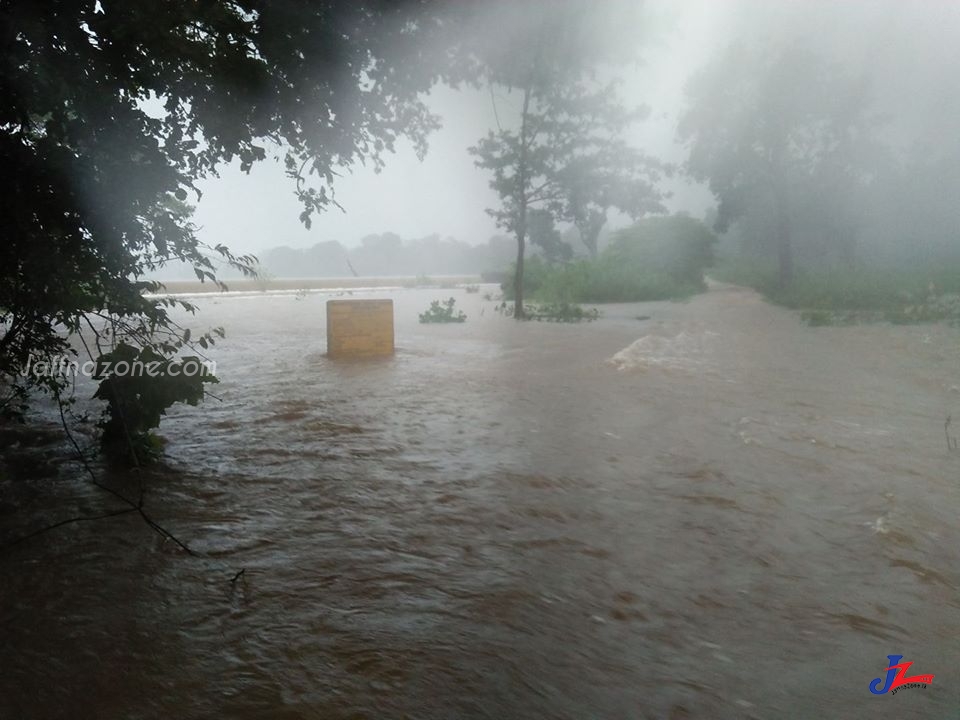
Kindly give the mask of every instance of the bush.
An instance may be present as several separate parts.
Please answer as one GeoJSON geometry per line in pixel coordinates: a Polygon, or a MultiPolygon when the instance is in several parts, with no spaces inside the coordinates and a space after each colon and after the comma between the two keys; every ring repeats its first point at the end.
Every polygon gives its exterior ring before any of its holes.
{"type": "MultiPolygon", "coordinates": [[[[525,298],[551,304],[634,302],[685,298],[704,290],[704,269],[712,263],[715,237],[699,220],[680,215],[644,220],[627,229],[615,233],[613,241],[596,260],[583,260],[552,266],[535,256],[525,262],[524,283],[525,298]]],[[[505,300],[514,299],[513,270],[502,287],[505,300]]]]}
{"type": "Polygon", "coordinates": [[[152,461],[159,456],[161,448],[160,439],[150,432],[159,426],[161,418],[172,405],[179,402],[195,406],[205,397],[204,384],[220,382],[196,355],[169,359],[149,347],[140,349],[122,342],[112,351],[99,356],[94,377],[100,382],[94,397],[107,402],[105,414],[100,424],[103,431],[102,445],[108,457],[136,465],[152,461]]]}
{"type": "Polygon", "coordinates": [[[714,263],[713,249],[717,238],[702,222],[686,215],[648,218],[614,234],[612,242],[604,252],[601,260],[619,267],[634,268],[652,276],[669,278],[677,287],[704,289],[704,270],[714,263]]]}
{"type": "Polygon", "coordinates": [[[462,323],[466,321],[467,316],[461,311],[455,313],[455,299],[451,297],[446,301],[442,303],[438,300],[434,300],[426,312],[419,314],[420,323],[462,323]]]}

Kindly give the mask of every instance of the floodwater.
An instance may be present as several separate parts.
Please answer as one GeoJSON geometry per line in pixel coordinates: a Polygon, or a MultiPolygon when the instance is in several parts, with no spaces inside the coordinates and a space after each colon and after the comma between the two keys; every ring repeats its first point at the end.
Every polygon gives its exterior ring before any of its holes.
{"type": "MultiPolygon", "coordinates": [[[[461,290],[356,291],[354,297],[395,297],[398,353],[389,360],[338,362],[325,358],[324,294],[221,297],[200,300],[202,322],[225,327],[229,337],[215,348],[220,400],[173,411],[161,429],[168,441],[166,465],[141,477],[105,476],[117,488],[147,487],[147,509],[199,554],[191,558],[131,515],[63,527],[0,554],[0,718],[438,718],[928,718],[957,716],[960,701],[960,451],[947,450],[945,417],[960,414],[959,331],[944,326],[811,328],[745,290],[720,286],[690,302],[605,306],[601,320],[588,324],[515,323],[494,312],[495,303],[461,290]],[[915,662],[910,672],[936,675],[929,687],[874,697],[867,685],[884,674],[889,654],[915,662]],[[470,318],[464,325],[418,325],[416,313],[453,294],[470,318]]],[[[19,467],[43,477],[31,483],[4,480],[0,497],[0,540],[75,514],[110,511],[116,502],[92,486],[53,432],[23,445],[19,467]]]]}

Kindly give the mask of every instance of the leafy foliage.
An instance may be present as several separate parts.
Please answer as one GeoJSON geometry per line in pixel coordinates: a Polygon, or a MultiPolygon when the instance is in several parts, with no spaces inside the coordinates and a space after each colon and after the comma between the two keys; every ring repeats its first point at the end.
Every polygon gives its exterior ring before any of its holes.
{"type": "Polygon", "coordinates": [[[554,264],[560,262],[569,262],[573,257],[573,250],[569,244],[563,241],[561,234],[555,227],[554,219],[550,212],[542,209],[533,209],[528,212],[528,224],[530,241],[541,249],[545,260],[549,264],[554,264]]]}
{"type": "Polygon", "coordinates": [[[668,217],[648,218],[616,233],[605,254],[608,264],[641,268],[647,272],[666,275],[677,284],[703,288],[705,269],[714,263],[713,248],[717,238],[701,221],[679,214],[668,217]]]}
{"type": "Polygon", "coordinates": [[[598,240],[610,210],[615,208],[636,220],[646,215],[667,212],[661,201],[663,196],[654,184],[662,172],[672,172],[671,168],[639,152],[612,134],[590,152],[575,154],[560,171],[560,180],[564,195],[563,218],[573,223],[592,259],[598,256],[598,240]]]}
{"type": "MultiPolygon", "coordinates": [[[[529,259],[524,279],[526,296],[547,303],[584,303],[634,302],[683,298],[704,290],[704,270],[713,263],[712,249],[716,239],[703,223],[686,216],[677,215],[669,217],[644,219],[629,228],[616,232],[611,243],[596,260],[582,260],[552,267],[535,257],[529,259]]],[[[512,285],[504,284],[505,297],[512,298],[512,285]]]]}
{"type": "Polygon", "coordinates": [[[179,402],[196,405],[204,398],[204,384],[218,382],[198,356],[185,356],[173,361],[151,347],[138,348],[122,342],[111,351],[99,356],[95,376],[100,382],[95,397],[107,402],[106,416],[101,424],[103,430],[102,443],[112,456],[142,463],[153,458],[157,446],[149,432],[158,427],[162,416],[173,404],[179,402]]]}
{"type": "MultiPolygon", "coordinates": [[[[533,304],[526,305],[521,319],[552,322],[572,323],[585,321],[590,322],[599,319],[600,313],[596,308],[586,309],[576,304],[565,302],[557,303],[533,304]]],[[[514,317],[514,307],[504,302],[497,306],[497,311],[507,317],[514,317]]]]}
{"type": "Polygon", "coordinates": [[[456,299],[452,297],[442,303],[438,300],[432,301],[428,310],[418,315],[420,323],[462,323],[466,321],[467,317],[462,311],[455,311],[456,299]]]}
{"type": "Polygon", "coordinates": [[[549,322],[564,322],[568,323],[585,321],[590,322],[599,318],[599,311],[595,308],[585,309],[576,304],[561,302],[562,303],[533,305],[527,307],[525,316],[530,319],[540,321],[545,320],[549,322]]]}

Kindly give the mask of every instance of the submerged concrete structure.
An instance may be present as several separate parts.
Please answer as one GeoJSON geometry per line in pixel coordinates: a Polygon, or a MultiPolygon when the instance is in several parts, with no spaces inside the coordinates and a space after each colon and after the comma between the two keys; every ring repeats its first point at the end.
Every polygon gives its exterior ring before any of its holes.
{"type": "Polygon", "coordinates": [[[326,303],[327,326],[327,355],[332,358],[370,357],[387,356],[394,354],[394,318],[393,301],[389,299],[368,299],[352,300],[331,300],[326,303]]]}

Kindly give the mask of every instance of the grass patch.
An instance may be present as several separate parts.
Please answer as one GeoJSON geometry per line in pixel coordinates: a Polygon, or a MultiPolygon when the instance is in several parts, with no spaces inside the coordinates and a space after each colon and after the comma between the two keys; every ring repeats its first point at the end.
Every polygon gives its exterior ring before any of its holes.
{"type": "Polygon", "coordinates": [[[815,326],[854,324],[864,322],[886,321],[900,324],[947,320],[953,323],[960,323],[960,264],[948,263],[932,266],[918,266],[899,268],[864,268],[853,270],[800,271],[787,289],[778,289],[776,268],[771,265],[739,261],[724,263],[713,269],[710,274],[715,279],[756,289],[772,302],[801,311],[803,321],[815,326]]]}

